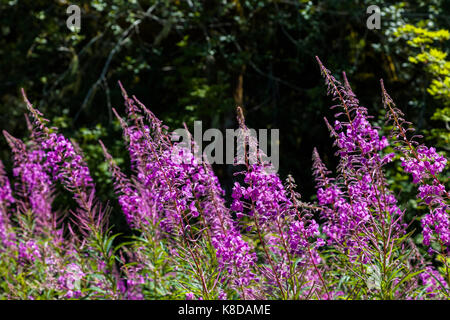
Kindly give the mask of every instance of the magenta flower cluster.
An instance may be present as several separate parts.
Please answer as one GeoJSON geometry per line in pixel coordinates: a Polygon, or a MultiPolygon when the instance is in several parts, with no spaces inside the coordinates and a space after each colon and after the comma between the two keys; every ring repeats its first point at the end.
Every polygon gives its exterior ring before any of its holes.
{"type": "Polygon", "coordinates": [[[417,157],[402,158],[402,166],[404,170],[412,175],[414,183],[418,185],[418,197],[423,200],[430,210],[422,220],[424,243],[428,246],[435,234],[438,240],[447,246],[450,246],[450,223],[448,211],[449,207],[444,198],[449,196],[445,187],[435,176],[443,171],[447,163],[447,159],[436,152],[435,148],[431,148],[421,145],[416,150],[417,157]]]}
{"type": "Polygon", "coordinates": [[[175,144],[166,126],[134,96],[130,97],[120,83],[125,103],[124,116],[113,110],[121,126],[131,162],[131,175],[124,174],[103,142],[99,141],[110,171],[118,204],[133,235],[123,239],[108,225],[110,208],[97,198],[95,184],[78,144],[47,125],[49,121],[23,95],[33,121],[29,124],[30,136],[25,142],[3,132],[13,154],[11,182],[0,161],[0,271],[11,289],[30,279],[21,295],[18,290],[0,291],[0,297],[11,298],[49,296],[59,299],[147,299],[151,298],[200,299],[438,299],[449,296],[449,195],[441,177],[448,160],[434,149],[418,144],[407,136],[407,124],[382,85],[383,101],[388,121],[394,128],[389,137],[382,136],[383,130],[373,125],[368,110],[359,103],[344,73],[342,83],[317,59],[329,93],[334,102],[335,120],[332,125],[325,119],[339,162],[334,175],[322,160],[317,149],[313,149],[313,173],[317,191],[314,203],[303,200],[291,175],[284,181],[270,164],[246,125],[242,108],[236,109],[242,144],[237,148],[244,151],[244,163],[236,164],[236,177],[229,200],[210,164],[199,158],[194,139],[175,144]],[[385,167],[398,158],[405,174],[410,174],[418,192],[417,196],[428,211],[421,218],[423,243],[414,240],[403,208],[392,190],[385,167]],[[57,186],[63,186],[75,200],[76,208],[56,208],[57,186]],[[15,272],[3,272],[10,267],[15,272]]]}

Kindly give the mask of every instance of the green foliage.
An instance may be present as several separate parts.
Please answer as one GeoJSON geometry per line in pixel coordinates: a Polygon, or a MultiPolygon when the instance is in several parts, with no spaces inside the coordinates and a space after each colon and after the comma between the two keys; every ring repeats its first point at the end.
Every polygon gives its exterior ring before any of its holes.
{"type": "MultiPolygon", "coordinates": [[[[202,119],[204,128],[211,127],[222,129],[233,127],[233,111],[237,104],[242,104],[246,112],[255,114],[250,125],[255,128],[280,128],[281,176],[292,173],[300,183],[305,199],[313,198],[314,191],[310,171],[312,145],[319,145],[326,162],[334,166],[332,151],[322,118],[327,114],[328,104],[313,56],[318,55],[326,59],[333,70],[347,70],[355,91],[373,115],[377,115],[379,96],[373,88],[381,77],[399,93],[395,98],[399,106],[407,108],[408,119],[419,124],[419,132],[423,132],[442,149],[449,151],[450,91],[450,64],[447,55],[449,41],[448,6],[444,1],[364,1],[342,0],[312,1],[238,0],[178,1],[160,0],[138,1],[109,0],[77,1],[82,10],[81,32],[70,32],[66,26],[66,1],[18,1],[0,0],[0,69],[5,71],[0,74],[0,128],[22,137],[27,128],[22,116],[24,107],[16,92],[24,86],[32,99],[40,98],[39,105],[57,127],[72,136],[83,152],[96,184],[97,194],[104,201],[114,198],[112,184],[98,140],[104,140],[120,167],[128,167],[129,158],[122,142],[120,125],[113,117],[112,108],[122,105],[122,97],[114,89],[118,79],[128,86],[173,129],[202,119]],[[369,32],[365,26],[366,6],[378,4],[382,11],[382,30],[369,32]],[[430,20],[421,22],[424,13],[430,20]]],[[[126,235],[108,237],[97,234],[91,243],[110,269],[115,267],[114,261],[122,260],[118,252],[141,252],[152,259],[141,274],[154,274],[159,281],[146,283],[145,295],[154,298],[184,298],[188,291],[199,297],[204,295],[201,279],[183,278],[183,288],[176,287],[176,279],[196,269],[185,256],[173,256],[163,241],[154,241],[150,234],[132,238],[127,243],[132,250],[116,246],[131,234],[116,203],[111,203],[113,209],[111,214],[112,234],[120,232],[126,235]]],[[[378,297],[390,298],[396,289],[391,279],[399,275],[407,279],[412,273],[407,259],[394,252],[392,258],[401,263],[383,270],[382,264],[345,271],[345,253],[341,255],[327,281],[339,284],[348,295],[340,298],[361,298],[369,296],[367,282],[378,297]]],[[[39,290],[55,280],[41,270],[45,261],[37,260],[33,266],[21,266],[11,260],[1,258],[0,267],[1,298],[41,298],[39,290]],[[14,288],[6,288],[7,283],[15,283],[14,288]]],[[[410,179],[401,173],[398,157],[389,168],[389,181],[401,200],[408,199],[407,221],[415,224],[426,208],[418,206],[410,179]]],[[[218,274],[205,266],[215,265],[206,241],[198,245],[206,254],[200,268],[205,272],[206,286],[214,299],[222,289],[218,274]]],[[[72,258],[91,275],[79,285],[84,290],[104,275],[98,269],[95,257],[79,252],[72,258]]],[[[227,168],[219,168],[218,174],[227,189],[232,172],[227,168]]],[[[10,160],[5,141],[0,139],[0,159],[10,160]]],[[[58,194],[58,208],[66,208],[70,197],[58,194]]],[[[60,298],[63,293],[47,288],[47,298],[60,298]]],[[[66,264],[72,263],[65,251],[58,255],[66,264]]],[[[115,294],[100,288],[96,292],[109,297],[115,294]]],[[[52,246],[50,239],[42,239],[42,245],[52,246]]],[[[416,244],[420,244],[421,236],[414,234],[416,244]]],[[[232,292],[227,292],[229,298],[236,295],[232,292]]]]}
{"type": "Polygon", "coordinates": [[[414,64],[422,64],[426,73],[427,72],[431,81],[426,91],[444,107],[434,109],[435,111],[430,120],[444,121],[445,128],[432,128],[429,132],[429,139],[436,139],[439,146],[443,147],[446,151],[449,151],[450,141],[450,130],[449,126],[450,116],[450,61],[446,60],[447,54],[438,47],[434,47],[436,42],[442,42],[450,40],[450,34],[449,30],[443,29],[432,31],[426,28],[424,21],[417,26],[406,24],[396,30],[395,35],[407,39],[407,44],[418,51],[415,55],[409,56],[409,61],[414,64]]]}

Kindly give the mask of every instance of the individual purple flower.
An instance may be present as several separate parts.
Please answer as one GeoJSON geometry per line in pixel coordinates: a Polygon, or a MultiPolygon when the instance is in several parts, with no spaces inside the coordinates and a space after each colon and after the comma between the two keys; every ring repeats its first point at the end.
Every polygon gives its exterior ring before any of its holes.
{"type": "Polygon", "coordinates": [[[46,152],[46,156],[45,167],[53,173],[53,177],[58,180],[71,190],[79,190],[84,193],[86,197],[90,190],[91,190],[95,187],[88,168],[82,159],[81,155],[77,153],[72,143],[61,134],[51,133],[42,143],[42,147],[46,152]]]}
{"type": "Polygon", "coordinates": [[[185,300],[193,300],[195,299],[195,295],[191,292],[187,292],[189,293],[186,293],[185,300]]]}
{"type": "Polygon", "coordinates": [[[423,230],[423,243],[428,246],[432,245],[431,244],[431,240],[436,236],[444,245],[450,246],[450,230],[449,215],[446,210],[446,207],[438,207],[433,209],[422,218],[421,223],[423,230]]]}
{"type": "Polygon", "coordinates": [[[227,293],[225,291],[221,290],[218,297],[219,300],[227,300],[227,293]]]}
{"type": "Polygon", "coordinates": [[[433,147],[429,148],[421,144],[416,150],[419,159],[412,157],[405,158],[403,157],[401,158],[402,162],[401,164],[404,168],[405,172],[411,173],[413,179],[413,183],[417,184],[424,179],[427,179],[441,172],[445,167],[447,163],[447,159],[443,156],[439,155],[433,147]]]}
{"type": "Polygon", "coordinates": [[[427,266],[424,272],[420,273],[419,276],[421,283],[425,288],[426,296],[428,298],[434,298],[438,297],[440,292],[442,292],[443,287],[448,290],[448,285],[443,277],[436,269],[431,266],[427,266]]]}
{"type": "Polygon", "coordinates": [[[34,240],[29,240],[26,242],[21,242],[19,243],[18,252],[18,258],[21,263],[34,263],[36,259],[40,259],[41,257],[40,249],[34,240]]]}
{"type": "Polygon", "coordinates": [[[69,263],[66,267],[62,275],[58,279],[59,289],[66,292],[65,294],[65,298],[81,298],[81,281],[86,275],[78,264],[74,263],[69,263]]]}

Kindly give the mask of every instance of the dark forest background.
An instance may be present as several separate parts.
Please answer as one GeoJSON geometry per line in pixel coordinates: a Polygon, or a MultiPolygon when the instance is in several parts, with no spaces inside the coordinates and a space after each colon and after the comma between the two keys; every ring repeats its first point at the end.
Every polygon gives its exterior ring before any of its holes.
{"type": "MultiPolygon", "coordinates": [[[[338,79],[346,72],[355,93],[380,126],[384,124],[379,81],[382,77],[390,94],[409,119],[426,138],[426,144],[436,145],[441,152],[448,152],[448,122],[432,116],[449,101],[438,100],[426,90],[434,78],[423,63],[415,63],[410,59],[424,48],[408,45],[408,39],[395,33],[398,27],[409,24],[433,30],[450,29],[450,1],[380,1],[336,0],[316,1],[294,0],[244,0],[62,1],[14,1],[0,0],[0,128],[20,138],[26,138],[25,106],[20,95],[20,88],[24,87],[30,99],[62,132],[80,145],[96,181],[99,196],[102,200],[115,199],[111,181],[97,140],[101,138],[123,169],[129,161],[120,127],[112,112],[112,107],[124,114],[123,100],[117,82],[121,81],[130,94],[134,94],[172,129],[181,128],[184,121],[192,129],[194,120],[203,120],[203,128],[236,128],[235,109],[237,105],[243,106],[248,126],[252,128],[280,129],[280,174],[283,179],[290,173],[295,178],[304,199],[313,200],[315,191],[311,168],[312,148],[317,147],[326,164],[333,169],[337,161],[323,117],[332,119],[331,104],[315,58],[316,54],[338,79]],[[81,7],[81,31],[72,33],[66,26],[67,8],[71,3],[81,7]],[[381,30],[369,30],[366,25],[368,6],[374,4],[381,8],[381,30]]],[[[414,199],[410,181],[398,173],[398,165],[390,168],[391,182],[401,198],[414,199]]],[[[214,168],[224,187],[229,191],[232,168],[221,164],[214,168]]],[[[11,154],[5,139],[0,137],[0,158],[11,173],[11,154]]],[[[444,51],[448,50],[450,41],[438,41],[432,45],[444,51]]],[[[122,224],[115,200],[110,203],[115,208],[116,226],[122,224]]],[[[403,205],[410,209],[416,209],[414,200],[403,205]]]]}

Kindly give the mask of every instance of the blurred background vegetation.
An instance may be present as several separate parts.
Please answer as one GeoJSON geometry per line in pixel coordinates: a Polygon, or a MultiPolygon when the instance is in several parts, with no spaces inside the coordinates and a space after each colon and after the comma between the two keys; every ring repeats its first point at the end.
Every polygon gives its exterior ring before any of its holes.
{"type": "MultiPolygon", "coordinates": [[[[117,81],[121,81],[130,94],[134,94],[172,129],[181,128],[184,121],[192,129],[194,120],[203,120],[203,128],[236,128],[235,109],[237,105],[243,105],[249,128],[280,128],[280,172],[282,179],[292,173],[305,200],[314,199],[314,185],[311,173],[311,154],[315,145],[329,167],[333,169],[336,163],[333,146],[322,117],[332,118],[329,98],[314,57],[318,56],[339,80],[344,70],[361,103],[367,107],[380,126],[384,124],[379,81],[382,77],[390,94],[429,145],[436,145],[441,152],[449,152],[450,91],[449,64],[446,56],[449,46],[450,1],[438,0],[409,1],[345,0],[308,1],[304,0],[114,0],[102,1],[0,0],[0,127],[21,138],[28,136],[23,114],[26,109],[20,95],[20,87],[25,88],[31,101],[68,137],[72,138],[81,146],[97,184],[101,200],[114,199],[111,183],[97,139],[102,139],[112,154],[123,168],[129,161],[121,136],[122,132],[112,113],[112,107],[124,114],[123,102],[117,81]],[[66,26],[67,8],[71,3],[81,7],[81,31],[72,33],[66,26]],[[368,30],[366,7],[374,4],[381,8],[381,30],[368,30]]],[[[417,205],[409,178],[401,175],[398,162],[389,169],[390,181],[405,204],[410,219],[417,214],[417,205]]],[[[214,167],[224,187],[229,190],[232,167],[222,165],[214,167]]],[[[5,140],[0,137],[0,158],[11,170],[11,156],[5,140]]]]}

